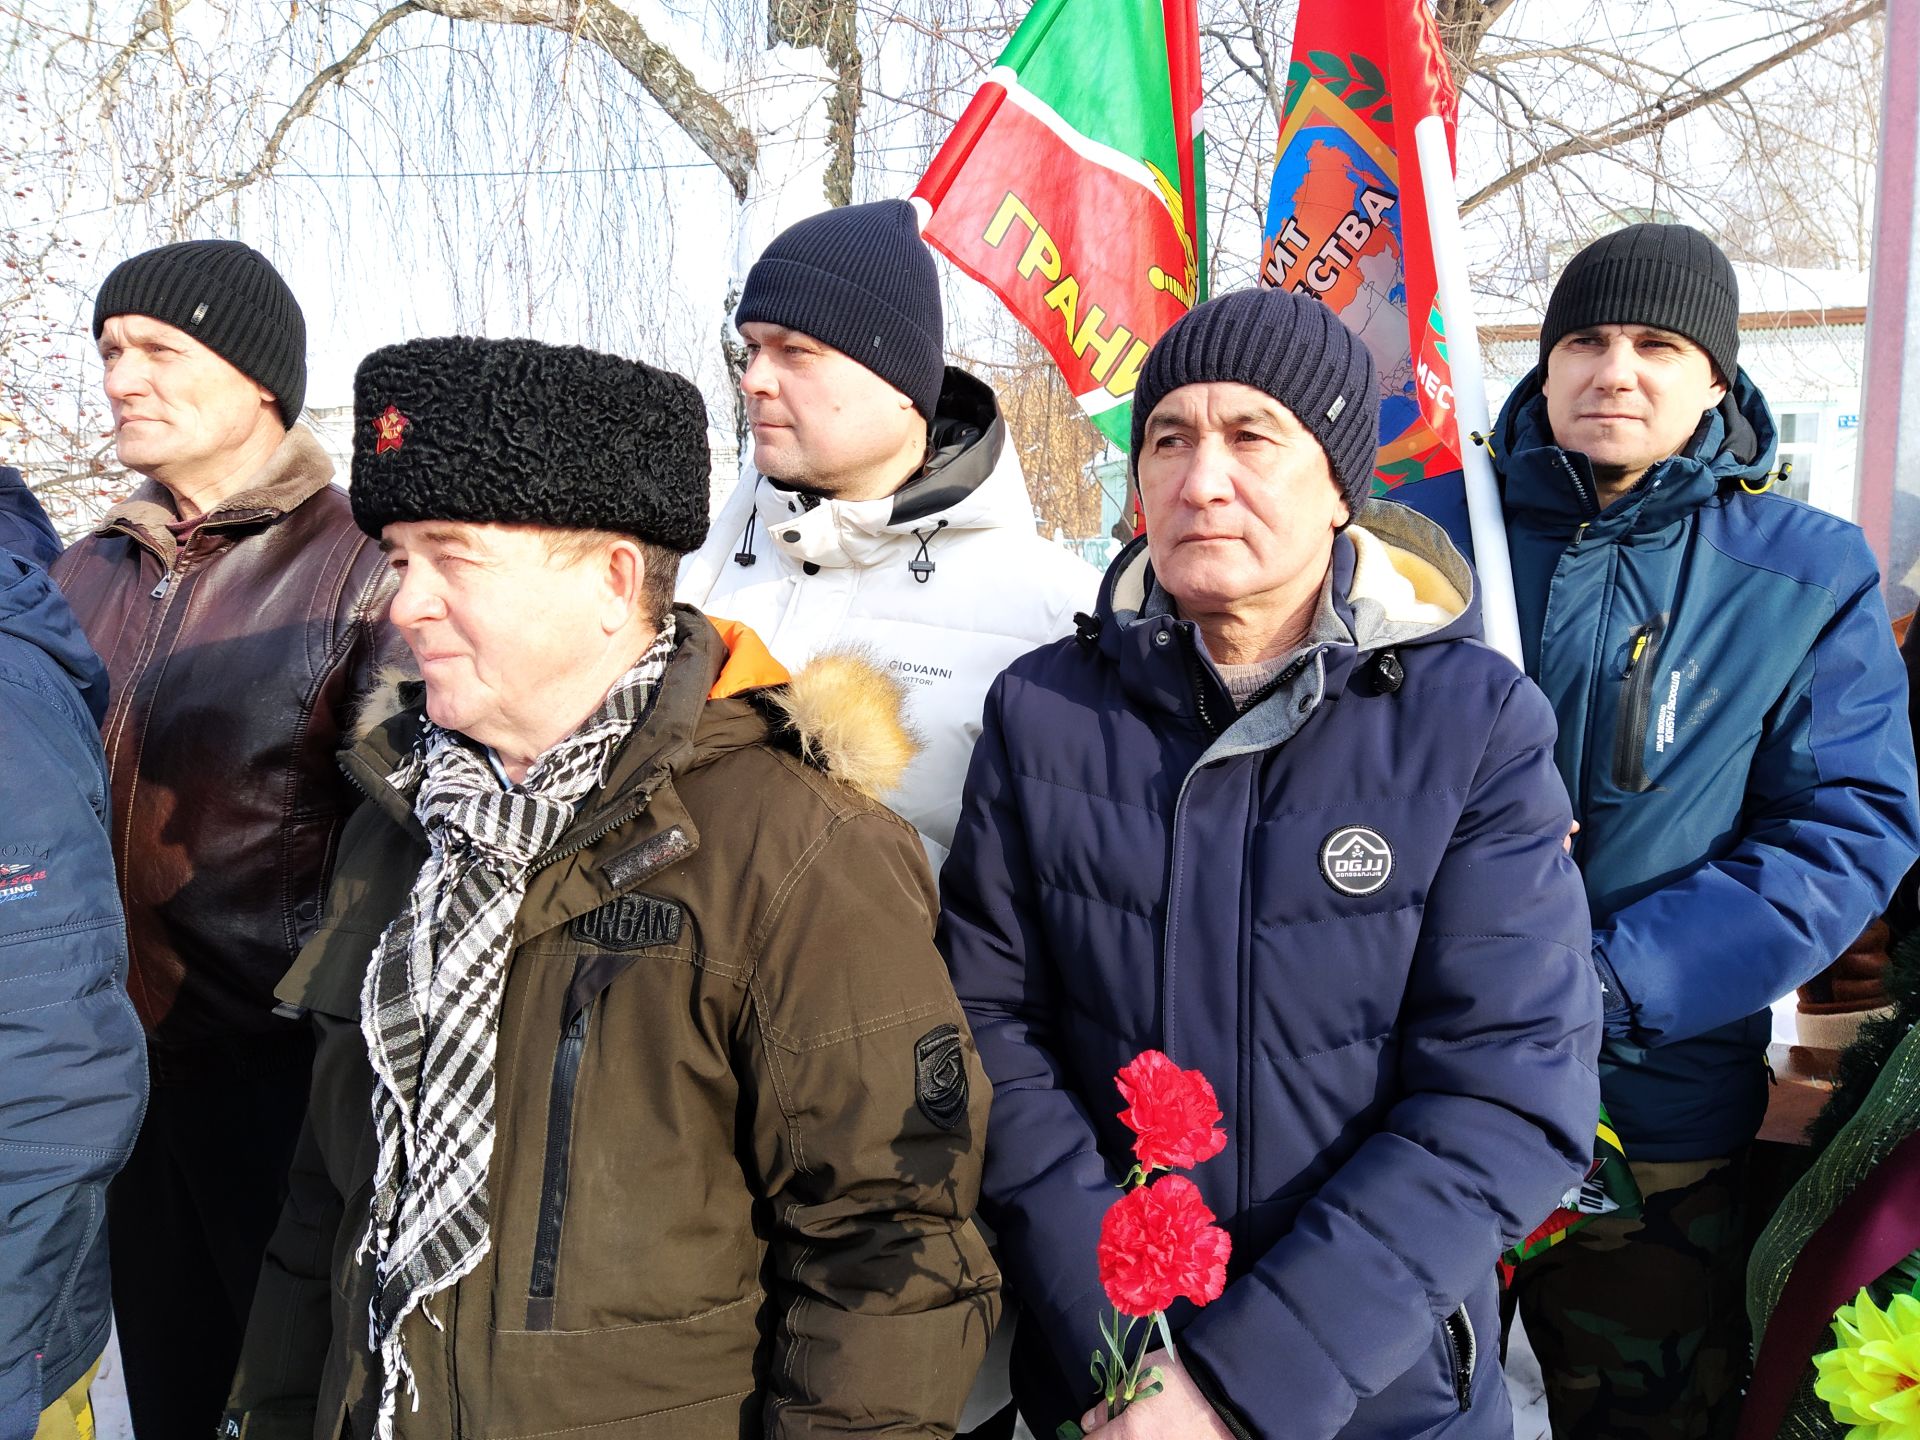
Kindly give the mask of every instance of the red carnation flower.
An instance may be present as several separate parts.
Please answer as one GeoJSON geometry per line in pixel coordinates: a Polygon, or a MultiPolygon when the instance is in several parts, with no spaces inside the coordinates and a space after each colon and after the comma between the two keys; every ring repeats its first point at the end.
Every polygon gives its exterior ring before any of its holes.
{"type": "Polygon", "coordinates": [[[1184,1177],[1169,1175],[1126,1193],[1109,1208],[1103,1221],[1097,1252],[1100,1281],[1114,1307],[1124,1314],[1143,1317],[1166,1308],[1181,1295],[1201,1306],[1219,1297],[1225,1287],[1230,1238],[1214,1221],[1196,1186],[1184,1177]]]}
{"type": "Polygon", "coordinates": [[[1183,1070],[1157,1049],[1143,1052],[1117,1074],[1116,1083],[1128,1106],[1118,1118],[1137,1134],[1132,1150],[1145,1168],[1189,1168],[1218,1154],[1226,1146],[1227,1136],[1216,1124],[1223,1118],[1213,1087],[1199,1070],[1183,1070]]]}

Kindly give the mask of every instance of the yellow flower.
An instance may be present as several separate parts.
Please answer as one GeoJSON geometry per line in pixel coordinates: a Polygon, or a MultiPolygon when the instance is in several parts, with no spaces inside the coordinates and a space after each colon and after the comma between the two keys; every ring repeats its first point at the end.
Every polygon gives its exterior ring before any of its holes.
{"type": "Polygon", "coordinates": [[[1832,1323],[1838,1346],[1815,1356],[1817,1396],[1828,1404],[1837,1422],[1849,1426],[1848,1440],[1920,1440],[1920,1299],[1910,1294],[1895,1295],[1887,1311],[1881,1311],[1864,1288],[1852,1306],[1842,1306],[1832,1323]]]}

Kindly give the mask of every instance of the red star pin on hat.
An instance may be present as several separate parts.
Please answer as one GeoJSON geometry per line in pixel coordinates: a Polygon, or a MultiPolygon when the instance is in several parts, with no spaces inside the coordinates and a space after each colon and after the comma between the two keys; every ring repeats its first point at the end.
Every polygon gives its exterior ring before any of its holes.
{"type": "Polygon", "coordinates": [[[410,425],[410,420],[390,404],[373,422],[376,434],[376,456],[389,450],[401,448],[404,442],[404,432],[410,425]]]}

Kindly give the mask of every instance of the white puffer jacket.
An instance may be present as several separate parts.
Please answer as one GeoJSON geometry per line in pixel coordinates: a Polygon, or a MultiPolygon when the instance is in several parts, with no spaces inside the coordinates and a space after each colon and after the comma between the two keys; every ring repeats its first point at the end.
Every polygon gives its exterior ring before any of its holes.
{"type": "Polygon", "coordinates": [[[950,367],[932,433],[933,459],[894,496],[872,501],[808,501],[743,467],[742,481],[717,513],[705,546],[684,560],[676,598],[753,628],[783,664],[796,670],[822,650],[862,646],[907,687],[909,719],[925,747],[887,803],[920,831],[936,874],[951,842],[969,759],[979,733],[985,691],[1004,667],[1024,653],[1072,631],[1074,613],[1092,608],[1100,577],[1086,562],[1037,536],[1025,480],[990,387],[950,367]]]}

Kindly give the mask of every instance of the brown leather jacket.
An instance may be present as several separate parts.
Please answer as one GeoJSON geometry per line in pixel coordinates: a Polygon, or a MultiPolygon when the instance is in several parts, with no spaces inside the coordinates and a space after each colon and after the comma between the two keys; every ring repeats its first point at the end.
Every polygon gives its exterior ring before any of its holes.
{"type": "Polygon", "coordinates": [[[220,505],[179,546],[166,526],[179,518],[168,492],[148,481],[56,560],[52,572],[111,676],[110,705],[102,730],[112,779],[113,848],[128,925],[131,993],[163,1066],[166,1054],[263,1043],[294,1028],[272,1017],[274,987],[318,924],[340,828],[359,797],[337,766],[336,753],[356,705],[402,649],[384,618],[391,582],[377,545],[355,527],[345,492],[329,483],[334,467],[309,431],[295,427],[246,490],[220,505]]]}

